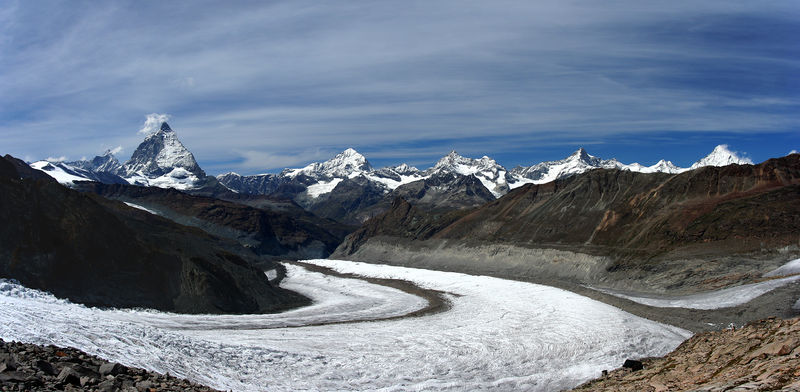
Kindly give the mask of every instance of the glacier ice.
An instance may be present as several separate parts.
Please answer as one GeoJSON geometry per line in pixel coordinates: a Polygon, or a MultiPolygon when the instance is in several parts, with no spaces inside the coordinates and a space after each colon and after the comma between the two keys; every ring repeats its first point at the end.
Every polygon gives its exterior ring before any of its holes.
{"type": "Polygon", "coordinates": [[[663,355],[691,335],[688,331],[646,320],[577,294],[545,286],[480,276],[332,260],[308,261],[344,273],[408,280],[421,286],[445,292],[451,303],[450,310],[425,316],[374,321],[310,326],[324,322],[379,318],[406,313],[425,305],[425,300],[407,293],[359,280],[323,275],[290,265],[283,286],[304,293],[315,300],[312,306],[272,315],[219,316],[209,315],[182,315],[140,310],[105,310],[83,307],[10,282],[0,282],[0,339],[69,346],[115,361],[187,378],[219,389],[288,391],[293,390],[515,390],[551,391],[573,386],[619,365],[627,358],[663,355]]]}

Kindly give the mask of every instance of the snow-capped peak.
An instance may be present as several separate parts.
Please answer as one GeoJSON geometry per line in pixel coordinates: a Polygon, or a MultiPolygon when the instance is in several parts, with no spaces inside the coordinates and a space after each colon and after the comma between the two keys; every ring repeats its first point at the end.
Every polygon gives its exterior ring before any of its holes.
{"type": "MultiPolygon", "coordinates": [[[[599,168],[605,168],[609,169],[618,168],[624,168],[624,165],[615,159],[606,160],[590,155],[585,149],[581,147],[569,156],[561,160],[544,162],[528,167],[519,167],[514,169],[512,173],[516,180],[512,187],[520,186],[526,183],[545,183],[576,174],[582,173],[589,170],[599,168]]],[[[635,170],[635,166],[629,166],[628,170],[635,170]]]]}
{"type": "Polygon", "coordinates": [[[590,160],[595,157],[590,155],[583,147],[579,147],[579,149],[572,153],[567,159],[570,160],[579,160],[586,161],[590,160]]]}
{"type": "Polygon", "coordinates": [[[654,172],[658,172],[674,174],[684,171],[688,169],[681,168],[675,165],[670,161],[662,159],[655,164],[647,168],[654,172]]]}
{"type": "Polygon", "coordinates": [[[418,168],[411,166],[407,164],[404,163],[390,168],[394,171],[399,174],[413,174],[418,173],[420,172],[418,168]]]}
{"type": "Polygon", "coordinates": [[[318,179],[329,178],[351,178],[362,174],[371,172],[373,169],[371,165],[364,156],[352,148],[348,148],[331,159],[321,163],[317,162],[310,164],[303,168],[299,169],[286,169],[282,174],[288,177],[295,177],[301,174],[318,179]]]}
{"type": "Polygon", "coordinates": [[[469,176],[473,175],[479,179],[488,190],[498,197],[506,193],[509,188],[508,184],[507,171],[504,167],[498,164],[495,160],[485,156],[479,159],[474,159],[461,156],[454,150],[439,160],[434,167],[425,171],[425,175],[428,176],[439,173],[451,173],[469,176]]]}
{"type": "Polygon", "coordinates": [[[352,148],[349,148],[344,151],[333,158],[323,163],[321,167],[322,171],[326,174],[333,177],[349,177],[366,172],[372,171],[372,167],[365,157],[352,148]]]}
{"type": "Polygon", "coordinates": [[[87,170],[94,172],[103,172],[117,174],[122,166],[115,156],[113,151],[118,151],[118,149],[108,149],[101,155],[96,156],[91,160],[82,159],[78,161],[67,162],[67,164],[72,167],[87,170]]]}
{"type": "Polygon", "coordinates": [[[199,177],[205,177],[205,173],[200,168],[191,152],[181,143],[176,134],[164,121],[158,131],[146,137],[134,152],[131,158],[124,166],[124,171],[127,176],[142,175],[149,177],[165,175],[177,168],[183,169],[199,177]]]}
{"type": "Polygon", "coordinates": [[[185,189],[195,186],[200,180],[206,176],[204,171],[200,168],[191,152],[181,143],[176,134],[166,122],[162,122],[158,131],[147,136],[134,152],[130,160],[126,162],[120,170],[129,181],[136,184],[185,189]]]}
{"type": "Polygon", "coordinates": [[[717,145],[709,155],[703,158],[692,165],[690,169],[694,169],[706,166],[724,166],[732,164],[753,164],[752,160],[748,158],[742,157],[729,149],[728,145],[717,145]]]}

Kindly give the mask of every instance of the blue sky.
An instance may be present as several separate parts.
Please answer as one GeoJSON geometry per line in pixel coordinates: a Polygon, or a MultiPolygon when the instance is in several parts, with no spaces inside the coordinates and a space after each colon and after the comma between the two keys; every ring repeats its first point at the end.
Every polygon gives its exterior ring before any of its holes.
{"type": "Polygon", "coordinates": [[[581,145],[594,155],[650,165],[663,157],[685,167],[723,143],[759,162],[800,148],[800,1],[787,1],[448,1],[254,2],[74,1],[6,0],[0,3],[0,151],[31,160],[64,156],[70,159],[94,156],[109,148],[122,147],[119,158],[125,161],[143,137],[138,132],[149,113],[169,113],[170,124],[207,172],[271,172],[329,158],[347,147],[357,148],[377,167],[405,162],[425,168],[453,149],[466,156],[489,155],[507,167],[563,158],[581,145]]]}

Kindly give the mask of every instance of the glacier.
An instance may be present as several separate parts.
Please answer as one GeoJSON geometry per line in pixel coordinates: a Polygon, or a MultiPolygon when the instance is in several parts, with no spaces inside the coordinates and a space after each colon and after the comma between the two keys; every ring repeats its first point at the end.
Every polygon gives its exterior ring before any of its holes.
{"type": "Polygon", "coordinates": [[[404,391],[409,390],[517,390],[548,391],[571,387],[621,365],[624,359],[664,355],[692,335],[689,331],[650,321],[571,292],[540,285],[481,276],[335,260],[307,260],[308,263],[362,276],[408,280],[422,287],[443,292],[451,304],[449,310],[420,317],[396,317],[424,307],[428,301],[402,291],[356,279],[324,275],[287,263],[288,274],[280,286],[300,292],[315,300],[311,306],[277,314],[259,315],[182,315],[144,310],[91,309],[9,281],[0,281],[0,338],[40,344],[51,344],[74,347],[113,361],[182,377],[220,389],[241,391],[352,390],[404,391]]]}

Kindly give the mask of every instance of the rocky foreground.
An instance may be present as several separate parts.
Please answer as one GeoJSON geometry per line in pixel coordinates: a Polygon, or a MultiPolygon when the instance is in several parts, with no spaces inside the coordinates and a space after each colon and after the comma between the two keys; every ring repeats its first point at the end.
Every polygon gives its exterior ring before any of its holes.
{"type": "Polygon", "coordinates": [[[117,363],[112,363],[75,349],[10,342],[5,342],[0,338],[0,391],[52,391],[56,390],[95,391],[216,391],[210,388],[198,385],[182,379],[134,368],[129,368],[117,363]]]}
{"type": "Polygon", "coordinates": [[[740,328],[698,334],[682,344],[673,352],[662,358],[642,360],[643,369],[634,371],[630,368],[622,368],[611,372],[599,379],[591,381],[573,390],[576,391],[626,391],[645,392],[678,391],[716,392],[729,391],[800,391],[800,318],[784,320],[773,318],[752,323],[740,328]]]}

